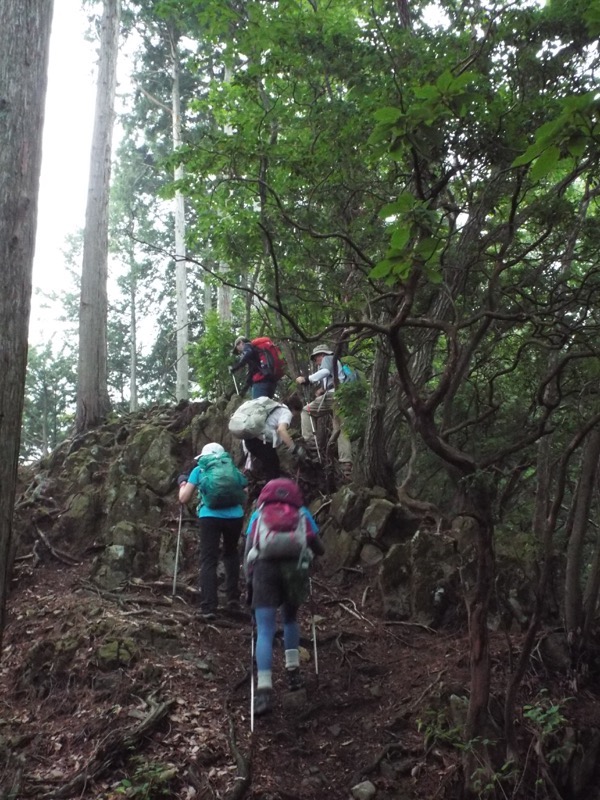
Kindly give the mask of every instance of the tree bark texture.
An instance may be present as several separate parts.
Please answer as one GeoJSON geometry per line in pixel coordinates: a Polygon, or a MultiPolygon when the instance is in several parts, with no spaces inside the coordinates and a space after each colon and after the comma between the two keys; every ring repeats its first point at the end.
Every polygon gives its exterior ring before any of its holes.
{"type": "Polygon", "coordinates": [[[368,486],[382,486],[392,493],[396,493],[396,480],[388,458],[384,428],[389,381],[389,369],[391,357],[390,349],[386,340],[380,338],[377,343],[371,382],[371,394],[369,403],[363,449],[363,456],[360,460],[361,468],[364,474],[364,480],[368,486]]]}
{"type": "Polygon", "coordinates": [[[581,635],[583,623],[582,576],[583,552],[588,525],[588,521],[600,453],[600,429],[596,428],[590,432],[586,440],[582,457],[581,471],[574,499],[572,524],[567,549],[567,559],[565,581],[565,621],[568,638],[574,660],[578,659],[580,648],[582,644],[581,635]]]}
{"type": "Polygon", "coordinates": [[[47,79],[49,42],[54,0],[3,0],[0,4],[0,440],[3,444],[0,462],[0,648],[4,629],[6,601],[11,563],[12,517],[15,494],[25,380],[33,262],[38,205],[38,192],[41,163],[42,136],[47,79]]]}
{"type": "Polygon", "coordinates": [[[108,215],[114,111],[121,0],[105,0],[101,26],[100,50],[94,126],[91,155],[84,238],[79,323],[79,346],[76,427],[78,431],[90,430],[104,420],[110,408],[107,383],[107,304],[108,244],[108,215]]]}
{"type": "MultiPolygon", "coordinates": [[[[185,239],[185,207],[184,196],[180,190],[176,190],[174,200],[174,223],[176,274],[176,317],[177,331],[176,338],[177,346],[176,397],[177,401],[189,399],[188,321],[186,244],[185,239]]],[[[180,71],[178,49],[178,39],[176,33],[171,32],[172,67],[172,135],[174,152],[182,146],[181,100],[180,95],[180,71]]],[[[174,169],[174,181],[183,181],[184,171],[182,164],[177,164],[174,169]]]]}

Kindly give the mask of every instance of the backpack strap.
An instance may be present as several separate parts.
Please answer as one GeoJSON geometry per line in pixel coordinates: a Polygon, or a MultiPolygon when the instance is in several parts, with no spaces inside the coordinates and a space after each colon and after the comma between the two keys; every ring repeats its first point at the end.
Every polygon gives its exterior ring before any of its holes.
{"type": "MultiPolygon", "coordinates": [[[[265,427],[262,439],[264,444],[268,443],[267,442],[267,421],[272,414],[279,408],[282,408],[285,404],[279,403],[270,409],[265,419],[265,427]]],[[[272,435],[271,440],[272,447],[276,447],[277,431],[278,430],[274,429],[272,435]]]]}

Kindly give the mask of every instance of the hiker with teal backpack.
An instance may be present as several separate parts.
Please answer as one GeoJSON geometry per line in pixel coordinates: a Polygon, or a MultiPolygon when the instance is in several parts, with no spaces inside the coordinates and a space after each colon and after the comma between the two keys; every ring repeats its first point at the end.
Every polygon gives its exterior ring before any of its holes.
{"type": "Polygon", "coordinates": [[[247,479],[235,466],[231,457],[219,443],[214,442],[205,445],[196,460],[197,464],[189,475],[183,474],[178,477],[180,504],[190,503],[197,491],[199,502],[197,512],[200,524],[200,605],[203,618],[209,620],[216,618],[218,602],[217,569],[221,537],[223,541],[223,563],[225,571],[225,587],[228,611],[239,610],[239,581],[240,563],[238,546],[242,531],[246,493],[247,479]]]}
{"type": "Polygon", "coordinates": [[[242,440],[245,450],[260,461],[264,477],[267,481],[279,477],[281,473],[280,459],[277,450],[280,445],[286,447],[291,454],[299,460],[305,459],[306,453],[303,447],[294,442],[289,432],[293,419],[299,417],[302,409],[302,403],[298,395],[292,394],[283,403],[264,397],[248,400],[235,411],[229,422],[229,430],[233,436],[242,440]]]}
{"type": "Polygon", "coordinates": [[[228,368],[232,375],[246,364],[247,368],[247,378],[243,388],[243,393],[250,387],[253,400],[259,397],[273,397],[279,380],[284,375],[286,364],[280,348],[272,342],[269,337],[260,337],[250,340],[244,336],[239,336],[235,341],[232,354],[240,356],[235,364],[228,368]]]}
{"type": "Polygon", "coordinates": [[[352,452],[351,443],[344,431],[340,420],[335,413],[335,385],[354,379],[352,371],[348,371],[327,345],[319,344],[312,350],[310,358],[316,370],[306,377],[298,376],[295,381],[299,385],[316,386],[315,399],[309,402],[303,407],[301,417],[301,432],[309,455],[314,451],[318,456],[318,446],[316,440],[315,419],[327,415],[332,415],[334,428],[339,431],[337,441],[338,459],[345,477],[350,479],[352,472],[352,452]]]}
{"type": "Polygon", "coordinates": [[[285,654],[285,667],[288,687],[292,692],[303,687],[300,670],[299,649],[300,633],[297,618],[299,608],[308,598],[310,589],[309,569],[314,556],[323,554],[324,548],[318,536],[318,528],[309,510],[305,507],[301,490],[297,483],[289,479],[280,478],[268,482],[259,495],[257,507],[248,524],[244,561],[248,591],[248,599],[255,617],[257,632],[256,648],[257,688],[254,700],[254,713],[257,717],[272,710],[273,702],[272,662],[277,610],[281,608],[285,654]]]}

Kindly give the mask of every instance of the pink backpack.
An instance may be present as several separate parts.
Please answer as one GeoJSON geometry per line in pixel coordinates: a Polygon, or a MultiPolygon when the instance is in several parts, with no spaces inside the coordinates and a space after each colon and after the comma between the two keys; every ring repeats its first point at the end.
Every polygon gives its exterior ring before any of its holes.
{"type": "Polygon", "coordinates": [[[251,534],[253,546],[258,552],[256,557],[268,559],[300,559],[308,550],[307,545],[310,526],[307,519],[300,509],[303,504],[302,492],[293,480],[281,478],[272,480],[263,488],[258,499],[258,514],[251,534]]]}

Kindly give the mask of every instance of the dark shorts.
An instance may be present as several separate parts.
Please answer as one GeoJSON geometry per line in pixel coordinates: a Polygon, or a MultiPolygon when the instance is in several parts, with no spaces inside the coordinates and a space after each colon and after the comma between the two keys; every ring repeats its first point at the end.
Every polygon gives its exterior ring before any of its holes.
{"type": "Polygon", "coordinates": [[[289,561],[258,559],[253,566],[253,579],[252,608],[260,608],[264,607],[277,608],[284,605],[295,609],[307,599],[309,591],[308,571],[298,571],[296,559],[289,561]]]}

